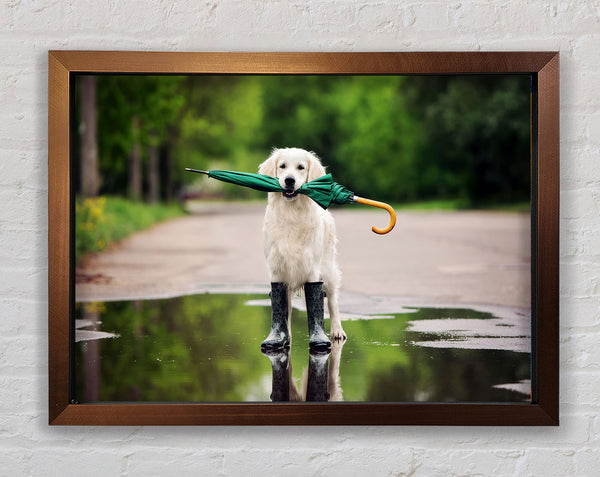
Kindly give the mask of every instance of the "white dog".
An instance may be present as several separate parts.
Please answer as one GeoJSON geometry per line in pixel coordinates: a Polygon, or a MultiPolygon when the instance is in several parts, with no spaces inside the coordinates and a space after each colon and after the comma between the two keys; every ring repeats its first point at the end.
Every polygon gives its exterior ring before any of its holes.
{"type": "Polygon", "coordinates": [[[322,281],[328,304],[329,315],[331,320],[330,331],[331,338],[338,340],[346,338],[340,319],[338,307],[338,292],[341,276],[336,260],[336,245],[337,241],[334,221],[330,213],[322,208],[309,197],[298,193],[298,189],[305,183],[322,176],[326,173],[319,159],[314,153],[296,148],[274,149],[270,157],[259,166],[259,173],[278,178],[284,193],[275,192],[269,193],[264,223],[264,250],[272,282],[281,282],[286,284],[288,293],[288,327],[291,314],[291,298],[293,293],[301,289],[305,283],[322,281]]]}

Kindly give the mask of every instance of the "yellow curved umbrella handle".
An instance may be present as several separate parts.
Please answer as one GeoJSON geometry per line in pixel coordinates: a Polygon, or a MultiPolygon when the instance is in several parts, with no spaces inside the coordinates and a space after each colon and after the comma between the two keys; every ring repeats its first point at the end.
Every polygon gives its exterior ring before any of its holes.
{"type": "Polygon", "coordinates": [[[390,222],[388,226],[384,228],[380,228],[373,226],[372,231],[378,234],[385,234],[391,231],[394,227],[396,223],[396,214],[393,208],[389,205],[385,203],[356,196],[353,199],[357,202],[362,204],[380,208],[387,210],[390,215],[390,222]]]}

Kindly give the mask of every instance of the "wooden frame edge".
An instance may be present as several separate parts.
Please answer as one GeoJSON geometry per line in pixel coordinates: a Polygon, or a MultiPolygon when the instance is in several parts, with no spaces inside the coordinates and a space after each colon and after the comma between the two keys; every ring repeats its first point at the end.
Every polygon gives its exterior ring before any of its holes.
{"type": "Polygon", "coordinates": [[[51,424],[63,412],[69,403],[69,295],[69,210],[70,202],[69,185],[70,181],[69,160],[69,71],[51,52],[48,57],[49,74],[48,83],[49,90],[48,113],[48,222],[49,273],[48,277],[49,341],[49,419],[51,424]]]}
{"type": "Polygon", "coordinates": [[[361,53],[198,53],[49,51],[48,155],[49,171],[49,423],[55,425],[373,425],[558,425],[558,347],[558,255],[559,143],[559,60],[558,52],[482,52],[361,53]],[[402,403],[255,404],[251,403],[231,404],[194,403],[178,404],[70,404],[69,399],[69,345],[70,335],[69,312],[69,226],[70,185],[69,170],[69,153],[70,75],[77,72],[118,73],[310,74],[443,74],[518,73],[538,75],[537,140],[538,170],[537,177],[537,256],[544,259],[537,261],[538,290],[536,316],[546,320],[538,330],[537,342],[557,353],[537,355],[539,402],[530,404],[402,403]]]}
{"type": "Polygon", "coordinates": [[[553,354],[545,353],[537,353],[538,369],[537,383],[539,391],[539,405],[544,409],[557,425],[559,424],[559,268],[559,151],[560,147],[559,122],[559,53],[556,53],[538,72],[538,130],[537,151],[538,157],[544,157],[543,161],[538,160],[537,237],[538,265],[537,276],[538,282],[537,311],[538,325],[541,318],[550,316],[557,318],[543,322],[542,326],[537,326],[537,340],[557,351],[553,354]]]}
{"type": "Polygon", "coordinates": [[[197,73],[218,74],[371,74],[400,74],[416,67],[424,72],[433,71],[437,74],[466,74],[500,70],[507,73],[525,73],[540,71],[553,57],[556,52],[399,52],[319,53],[298,52],[254,53],[234,52],[230,53],[218,52],[145,52],[123,51],[50,51],[69,71],[97,73],[142,73],[191,74],[197,73]],[[461,69],[457,71],[455,64],[457,60],[461,62],[461,69]]]}
{"type": "Polygon", "coordinates": [[[391,426],[401,425],[498,426],[556,426],[556,422],[540,405],[524,404],[468,404],[458,403],[446,404],[424,403],[329,403],[325,404],[289,403],[260,403],[220,404],[214,403],[162,404],[138,403],[132,404],[82,404],[68,405],[52,424],[61,425],[266,425],[300,425],[304,426],[319,425],[368,425],[391,426]],[[369,412],[363,412],[366,405],[369,412]]]}

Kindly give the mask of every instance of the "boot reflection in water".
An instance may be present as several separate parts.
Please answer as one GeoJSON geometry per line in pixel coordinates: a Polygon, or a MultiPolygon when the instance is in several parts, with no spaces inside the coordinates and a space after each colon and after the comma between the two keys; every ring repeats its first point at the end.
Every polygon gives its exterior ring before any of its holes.
{"type": "Polygon", "coordinates": [[[272,371],[272,391],[270,397],[273,402],[285,402],[290,401],[290,381],[291,371],[290,373],[291,364],[289,358],[289,349],[283,349],[285,350],[267,351],[263,351],[263,354],[268,357],[271,363],[272,371]]]}
{"type": "Polygon", "coordinates": [[[273,402],[283,402],[287,401],[296,402],[304,401],[313,402],[342,401],[343,399],[339,376],[339,365],[344,341],[334,341],[331,352],[319,352],[312,349],[309,353],[309,367],[303,371],[301,391],[297,387],[292,374],[292,365],[289,349],[281,350],[263,350],[263,354],[270,359],[272,370],[272,391],[270,397],[273,402]]]}
{"type": "Polygon", "coordinates": [[[327,366],[328,362],[329,354],[328,352],[317,352],[311,351],[309,354],[309,364],[307,376],[307,384],[305,396],[307,402],[326,402],[329,400],[328,385],[328,370],[327,366]]]}

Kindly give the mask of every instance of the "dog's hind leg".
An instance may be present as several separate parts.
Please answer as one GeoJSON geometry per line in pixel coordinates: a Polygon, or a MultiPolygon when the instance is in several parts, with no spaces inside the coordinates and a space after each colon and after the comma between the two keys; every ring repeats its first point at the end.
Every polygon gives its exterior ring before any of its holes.
{"type": "Polygon", "coordinates": [[[295,292],[293,291],[288,287],[287,292],[288,313],[287,318],[287,327],[290,340],[290,344],[291,342],[292,333],[291,331],[291,327],[292,311],[293,307],[292,300],[295,292]]]}

